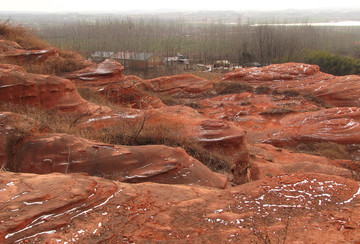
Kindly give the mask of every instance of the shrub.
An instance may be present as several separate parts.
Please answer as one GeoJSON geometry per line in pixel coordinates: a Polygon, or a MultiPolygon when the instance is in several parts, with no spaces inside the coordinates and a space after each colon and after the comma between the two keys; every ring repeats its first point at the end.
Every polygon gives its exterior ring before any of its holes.
{"type": "Polygon", "coordinates": [[[326,51],[307,51],[305,54],[305,62],[311,64],[315,64],[320,66],[321,71],[335,75],[346,75],[360,73],[359,61],[352,57],[345,56],[334,54],[330,52],[326,51]]]}

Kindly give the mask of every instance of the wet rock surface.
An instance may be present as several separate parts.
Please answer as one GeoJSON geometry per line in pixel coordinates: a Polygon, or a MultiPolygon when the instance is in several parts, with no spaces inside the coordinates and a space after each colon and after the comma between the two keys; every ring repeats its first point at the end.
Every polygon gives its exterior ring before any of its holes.
{"type": "Polygon", "coordinates": [[[224,190],[182,185],[164,185],[151,183],[133,184],[120,183],[78,174],[52,174],[46,175],[18,174],[5,172],[0,174],[1,215],[0,240],[5,243],[19,242],[107,242],[140,243],[151,242],[164,243],[173,242],[180,243],[223,242],[261,242],[268,241],[275,242],[279,240],[293,243],[300,240],[305,243],[325,243],[354,242],[360,238],[359,224],[360,216],[360,192],[358,182],[340,177],[317,174],[295,174],[281,175],[224,190]]]}

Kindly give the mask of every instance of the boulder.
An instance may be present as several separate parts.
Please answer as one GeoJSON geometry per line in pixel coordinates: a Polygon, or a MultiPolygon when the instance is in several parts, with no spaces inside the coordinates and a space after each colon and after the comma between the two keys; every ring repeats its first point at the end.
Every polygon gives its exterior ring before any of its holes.
{"type": "Polygon", "coordinates": [[[222,78],[217,81],[230,81],[247,83],[256,87],[261,85],[268,86],[273,89],[283,90],[290,89],[296,89],[305,92],[309,92],[322,99],[327,103],[334,106],[352,106],[359,107],[360,101],[359,93],[360,87],[360,77],[355,75],[343,76],[336,76],[320,72],[319,66],[300,63],[286,63],[282,64],[275,64],[259,68],[254,67],[250,68],[240,68],[228,73],[222,78]]]}
{"type": "Polygon", "coordinates": [[[13,165],[8,165],[9,169],[14,172],[22,172],[29,173],[46,174],[54,172],[69,173],[86,173],[93,176],[97,176],[119,181],[136,183],[149,181],[170,184],[194,184],[212,187],[225,188],[229,184],[226,176],[211,172],[207,167],[195,159],[191,157],[181,148],[175,148],[158,145],[136,146],[121,146],[99,143],[74,136],[63,134],[35,134],[17,145],[13,162],[13,165]]]}
{"type": "Polygon", "coordinates": [[[180,75],[165,76],[147,80],[142,81],[141,84],[142,87],[152,92],[169,95],[177,97],[186,98],[192,98],[201,96],[208,92],[211,92],[213,88],[213,83],[203,78],[201,78],[191,74],[182,74],[180,75]]]}
{"type": "Polygon", "coordinates": [[[1,172],[0,177],[0,242],[5,243],[23,242],[38,243],[77,242],[82,243],[113,243],[117,242],[130,243],[203,243],[207,242],[224,243],[275,243],[280,241],[291,243],[354,243],[360,239],[360,191],[358,182],[340,177],[317,174],[287,174],[261,180],[224,190],[194,186],[178,185],[166,185],[150,183],[129,184],[76,174],[55,174],[41,175],[1,172]]]}
{"type": "Polygon", "coordinates": [[[27,106],[37,107],[42,109],[55,110],[63,112],[90,114],[107,111],[111,110],[106,107],[102,107],[88,102],[79,95],[74,84],[70,80],[61,78],[56,76],[43,75],[27,73],[24,69],[16,65],[0,64],[0,101],[27,106]]]}

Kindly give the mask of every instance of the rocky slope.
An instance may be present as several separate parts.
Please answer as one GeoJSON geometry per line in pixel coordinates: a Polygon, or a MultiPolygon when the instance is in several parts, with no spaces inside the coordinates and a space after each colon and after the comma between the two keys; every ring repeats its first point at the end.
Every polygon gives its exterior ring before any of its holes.
{"type": "Polygon", "coordinates": [[[225,75],[220,81],[229,81],[244,82],[256,86],[264,85],[272,88],[281,90],[290,89],[296,89],[312,93],[326,102],[334,106],[342,106],[359,107],[360,98],[359,93],[360,85],[359,81],[360,77],[355,75],[343,76],[336,77],[336,76],[321,72],[317,65],[313,65],[297,63],[288,63],[284,64],[276,64],[258,68],[241,68],[233,71],[225,75]]]}
{"type": "Polygon", "coordinates": [[[340,177],[320,174],[294,174],[280,175],[224,190],[182,185],[164,185],[151,183],[127,184],[76,174],[51,174],[45,175],[5,173],[0,173],[0,200],[2,208],[0,210],[0,241],[4,243],[24,242],[61,243],[119,243],[190,243],[201,243],[208,242],[225,243],[229,242],[240,243],[271,243],[275,242],[296,243],[356,243],[360,237],[360,190],[358,182],[340,177]]]}
{"type": "MultiPolygon", "coordinates": [[[[85,68],[65,74],[61,77],[26,72],[23,67],[9,64],[0,64],[0,101],[8,111],[0,111],[0,243],[170,243],[351,243],[360,241],[360,184],[360,165],[353,156],[359,155],[359,76],[338,77],[320,72],[319,66],[293,63],[271,65],[260,68],[237,69],[216,82],[215,86],[228,82],[252,85],[256,90],[218,96],[212,82],[190,74],[162,77],[148,80],[122,75],[123,65],[110,59],[100,64],[92,64],[85,68]],[[56,129],[30,117],[11,112],[11,105],[21,105],[72,117],[71,123],[64,124],[63,133],[56,133],[56,129]],[[346,159],[334,159],[287,150],[278,146],[295,148],[300,144],[305,145],[320,142],[352,147],[346,159]],[[79,95],[77,89],[89,89],[113,102],[115,109],[90,103],[79,95]],[[164,95],[182,101],[194,102],[196,109],[185,106],[167,106],[158,98],[164,95]]],[[[21,64],[25,58],[33,64],[40,64],[59,59],[56,48],[41,50],[25,50],[14,41],[0,41],[0,57],[2,62],[7,59],[21,64]]]]}

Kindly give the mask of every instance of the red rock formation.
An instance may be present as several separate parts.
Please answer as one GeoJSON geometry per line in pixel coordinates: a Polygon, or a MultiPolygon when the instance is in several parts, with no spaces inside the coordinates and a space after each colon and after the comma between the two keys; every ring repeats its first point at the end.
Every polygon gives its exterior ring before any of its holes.
{"type": "Polygon", "coordinates": [[[349,169],[353,163],[349,160],[334,160],[323,157],[301,153],[297,153],[284,149],[277,148],[268,144],[254,144],[249,146],[250,154],[254,156],[252,163],[251,172],[250,172],[252,180],[264,179],[269,176],[271,177],[282,174],[301,173],[320,173],[330,175],[336,175],[352,179],[354,177],[353,173],[357,174],[360,173],[355,171],[351,172],[349,169]]]}
{"type": "Polygon", "coordinates": [[[127,184],[76,174],[53,174],[45,175],[17,174],[5,172],[0,174],[0,241],[4,243],[24,242],[49,243],[65,242],[94,243],[106,242],[141,243],[150,242],[203,243],[207,242],[220,243],[255,243],[284,241],[290,243],[354,243],[360,239],[360,193],[359,184],[355,181],[335,176],[316,174],[299,174],[283,175],[258,181],[224,190],[191,186],[155,184],[151,183],[137,184],[127,184]]]}
{"type": "Polygon", "coordinates": [[[287,63],[283,64],[276,64],[267,66],[260,68],[243,68],[237,69],[225,75],[220,81],[235,81],[247,83],[254,86],[265,85],[275,89],[283,90],[288,89],[296,89],[307,92],[310,92],[322,99],[327,103],[336,106],[354,106],[359,107],[360,101],[359,93],[360,87],[360,77],[354,75],[337,77],[332,75],[320,72],[319,66],[306,64],[299,63],[287,63]]]}
{"type": "Polygon", "coordinates": [[[11,61],[16,61],[17,63],[21,63],[28,64],[29,62],[34,63],[34,62],[39,63],[43,62],[46,60],[59,58],[58,50],[56,48],[52,47],[47,48],[43,50],[27,50],[23,49],[20,45],[15,42],[7,40],[0,40],[0,58],[2,58],[11,61]]]}
{"type": "Polygon", "coordinates": [[[18,66],[5,64],[0,64],[0,102],[8,102],[16,104],[20,104],[26,106],[32,106],[45,109],[56,110],[63,112],[80,113],[87,113],[92,114],[96,112],[100,112],[109,111],[110,109],[106,107],[102,107],[88,102],[81,97],[77,92],[76,88],[73,83],[69,80],[53,76],[26,73],[24,69],[18,66]]]}
{"type": "MultiPolygon", "coordinates": [[[[125,109],[114,111],[110,113],[88,119],[79,124],[78,127],[90,129],[93,128],[98,129],[113,128],[127,120],[135,126],[141,126],[143,121],[145,124],[144,130],[150,131],[148,136],[156,139],[163,138],[166,140],[186,145],[192,144],[192,147],[199,146],[210,154],[214,152],[220,154],[223,159],[228,161],[232,165],[227,165],[229,171],[232,169],[236,171],[236,174],[242,174],[244,170],[248,165],[248,150],[244,131],[233,123],[220,120],[209,119],[205,118],[191,108],[184,106],[173,106],[157,109],[153,109],[145,111],[141,111],[132,109],[125,109]]],[[[237,180],[240,181],[239,177],[237,180]]]]}
{"type": "Polygon", "coordinates": [[[235,122],[248,132],[247,137],[249,142],[266,143],[283,146],[294,145],[300,142],[309,142],[328,141],[345,144],[360,143],[360,109],[356,107],[345,107],[325,109],[319,107],[315,104],[300,97],[287,97],[283,95],[259,95],[251,93],[241,93],[222,96],[202,100],[201,105],[205,107],[200,110],[201,114],[207,117],[217,119],[223,119],[235,122]]]}
{"type": "Polygon", "coordinates": [[[278,112],[279,115],[283,114],[292,113],[311,111],[320,109],[317,105],[310,101],[308,101],[301,97],[291,97],[280,94],[278,95],[260,94],[256,94],[249,92],[244,92],[244,93],[219,96],[207,99],[203,99],[200,103],[204,108],[199,110],[201,114],[207,117],[220,119],[224,119],[237,122],[247,128],[246,123],[241,123],[241,121],[251,116],[256,116],[269,114],[278,112]]]}
{"type": "Polygon", "coordinates": [[[149,94],[141,90],[137,85],[140,78],[131,76],[126,76],[125,78],[118,82],[110,84],[96,90],[99,92],[99,93],[107,98],[112,102],[133,108],[142,109],[160,108],[165,106],[159,98],[155,96],[149,94]]]}
{"type": "Polygon", "coordinates": [[[325,109],[317,111],[295,114],[286,116],[278,121],[279,125],[280,126],[262,131],[262,136],[260,133],[255,136],[257,141],[261,141],[277,145],[285,145],[294,144],[301,142],[328,141],[345,144],[360,143],[360,108],[350,107],[343,107],[341,108],[337,108],[325,109]]]}
{"type": "Polygon", "coordinates": [[[153,92],[165,94],[178,97],[196,97],[212,90],[214,85],[209,81],[203,78],[201,78],[191,74],[180,74],[182,75],[165,76],[143,81],[141,85],[146,89],[153,92]]]}
{"type": "Polygon", "coordinates": [[[8,163],[13,162],[14,152],[16,144],[20,142],[25,136],[38,130],[37,122],[25,116],[9,112],[0,112],[0,167],[6,169],[9,167],[8,163]]]}
{"type": "Polygon", "coordinates": [[[125,69],[121,64],[111,59],[108,59],[99,64],[95,64],[84,69],[67,74],[63,77],[73,80],[77,87],[85,88],[93,88],[97,92],[113,102],[116,103],[134,108],[148,109],[151,108],[157,108],[165,106],[158,97],[149,95],[137,87],[137,84],[143,80],[135,76],[124,76],[121,72],[125,69]]]}
{"type": "Polygon", "coordinates": [[[18,145],[15,151],[14,161],[13,165],[7,165],[13,172],[19,172],[45,174],[55,172],[67,173],[82,172],[95,176],[99,176],[110,179],[120,181],[137,183],[138,182],[153,182],[171,184],[194,184],[222,188],[227,187],[228,181],[225,176],[211,172],[208,168],[198,161],[186,154],[184,150],[180,148],[173,148],[160,145],[138,146],[117,146],[98,143],[81,138],[64,134],[47,134],[43,135],[34,135],[18,145]]]}
{"type": "Polygon", "coordinates": [[[118,82],[124,78],[123,72],[124,68],[121,64],[111,59],[108,59],[103,62],[99,64],[94,64],[90,66],[83,69],[66,74],[64,77],[65,78],[75,81],[76,86],[81,87],[85,86],[86,87],[92,87],[90,86],[97,87],[107,85],[116,82],[118,82]]]}

